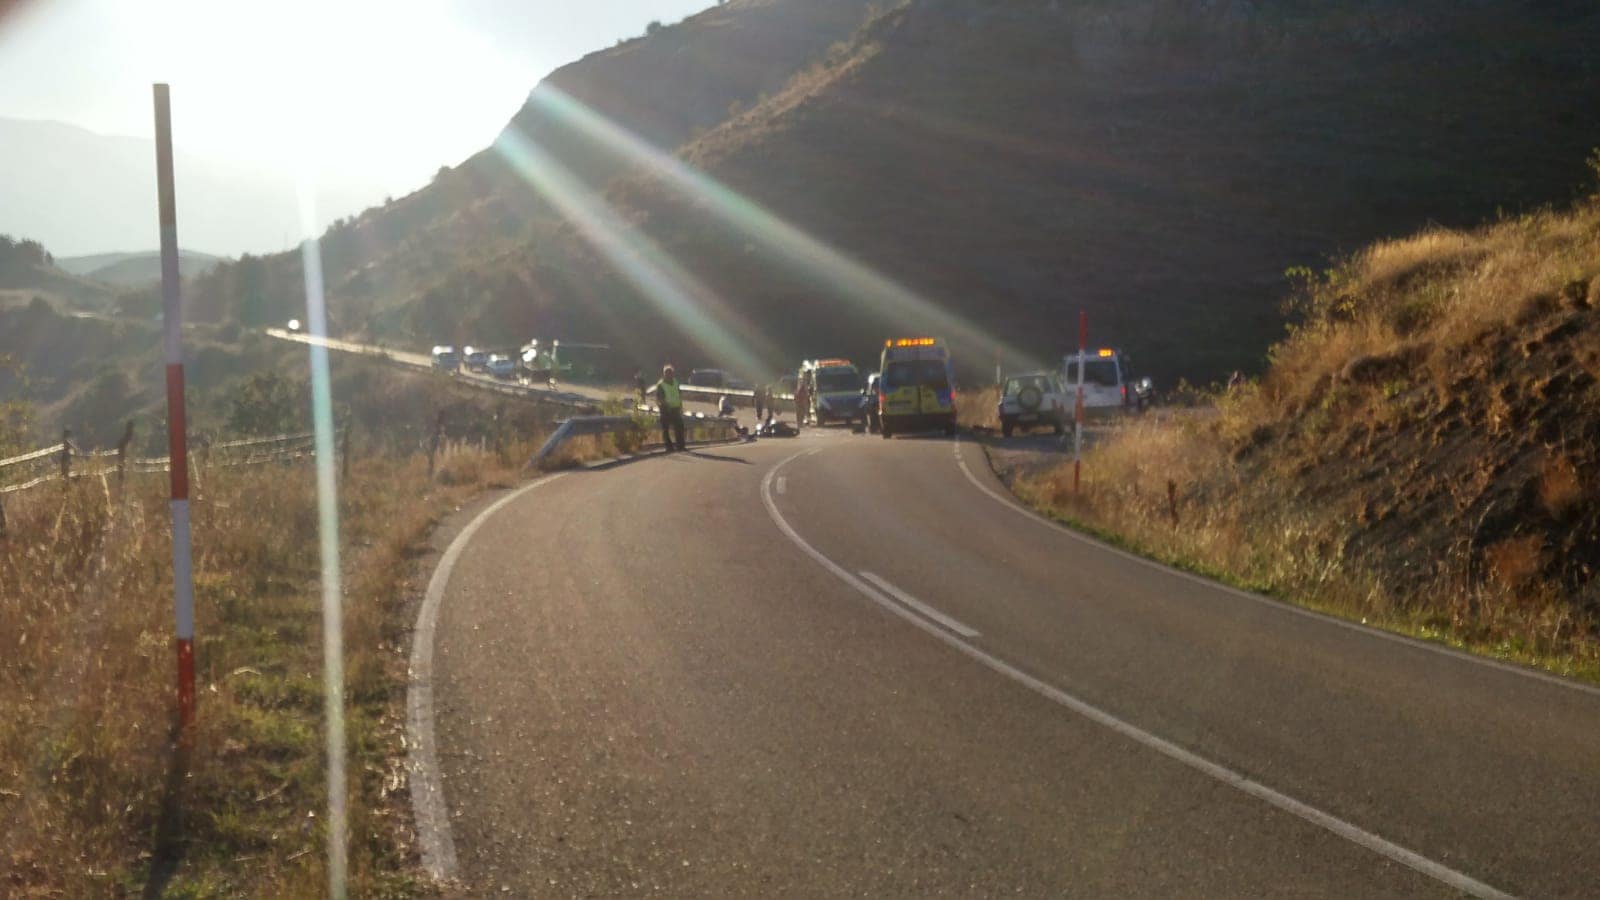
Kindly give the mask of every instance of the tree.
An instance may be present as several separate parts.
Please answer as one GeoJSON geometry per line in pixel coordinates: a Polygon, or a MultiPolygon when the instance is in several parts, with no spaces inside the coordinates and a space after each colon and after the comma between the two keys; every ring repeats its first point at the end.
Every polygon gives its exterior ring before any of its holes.
{"type": "Polygon", "coordinates": [[[663,29],[663,24],[658,20],[653,20],[646,26],[646,35],[654,35],[663,29]]]}
{"type": "Polygon", "coordinates": [[[302,430],[305,423],[309,401],[304,384],[291,381],[274,372],[268,371],[254,374],[240,384],[233,394],[228,420],[228,428],[231,433],[250,435],[272,435],[302,430]]]}
{"type": "Polygon", "coordinates": [[[21,363],[8,354],[0,354],[0,397],[5,397],[0,402],[0,457],[7,457],[32,448],[33,408],[23,397],[27,386],[21,363]]]}

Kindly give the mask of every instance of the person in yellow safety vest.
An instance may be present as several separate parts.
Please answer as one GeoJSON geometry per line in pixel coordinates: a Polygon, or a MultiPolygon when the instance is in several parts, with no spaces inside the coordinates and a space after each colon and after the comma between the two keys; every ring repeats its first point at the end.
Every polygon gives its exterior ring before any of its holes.
{"type": "Polygon", "coordinates": [[[659,410],[659,414],[664,443],[668,452],[675,450],[686,450],[682,397],[673,366],[669,364],[664,366],[661,379],[653,388],[659,410]],[[673,439],[675,433],[676,446],[673,439]]]}

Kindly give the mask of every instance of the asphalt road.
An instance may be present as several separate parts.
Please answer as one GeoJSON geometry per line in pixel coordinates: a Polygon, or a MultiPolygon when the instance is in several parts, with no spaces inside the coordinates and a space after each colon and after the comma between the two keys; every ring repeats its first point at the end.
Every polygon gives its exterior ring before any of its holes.
{"type": "Polygon", "coordinates": [[[1035,519],[1006,502],[977,445],[940,438],[884,440],[832,430],[570,474],[526,491],[480,521],[442,582],[431,680],[434,729],[457,886],[465,895],[1140,896],[1236,896],[1595,895],[1600,887],[1600,692],[1458,656],[1250,597],[1132,559],[1035,519]]]}

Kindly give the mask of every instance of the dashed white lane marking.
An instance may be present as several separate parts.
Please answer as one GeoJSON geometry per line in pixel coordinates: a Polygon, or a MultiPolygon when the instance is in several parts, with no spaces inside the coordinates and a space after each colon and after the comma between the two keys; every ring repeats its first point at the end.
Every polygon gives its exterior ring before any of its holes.
{"type": "Polygon", "coordinates": [[[561,477],[566,473],[558,473],[535,481],[502,497],[478,514],[451,542],[431,576],[419,613],[414,633],[408,675],[407,706],[407,730],[409,783],[423,868],[437,881],[454,876],[457,860],[446,800],[437,761],[433,700],[433,653],[438,615],[453,567],[476,531],[495,513],[524,494],[561,477]]]}
{"type": "Polygon", "coordinates": [[[859,593],[940,641],[998,673],[1013,680],[1085,718],[1235,789],[1471,896],[1482,898],[1507,898],[1511,895],[1275,790],[1142,729],[1025,672],[975,646],[900,605],[861,578],[844,569],[808,543],[784,518],[773,499],[772,484],[778,471],[806,452],[801,450],[776,464],[764,477],[761,487],[762,501],[775,525],[804,553],[859,593]]]}
{"type": "Polygon", "coordinates": [[[965,638],[979,637],[980,633],[957,620],[922,602],[874,573],[862,571],[860,576],[903,603],[965,638]]]}
{"type": "Polygon", "coordinates": [[[1474,664],[1593,695],[1600,695],[1600,688],[1549,673],[1464,652],[1453,648],[1364,625],[1258,595],[1175,568],[1104,543],[1041,515],[1000,494],[981,482],[970,469],[961,450],[962,445],[958,436],[953,444],[956,460],[967,480],[980,491],[1009,510],[1040,525],[1050,528],[1075,540],[1157,570],[1263,605],[1280,612],[1298,615],[1365,635],[1474,664]]]}
{"type": "Polygon", "coordinates": [[[776,486],[776,490],[779,495],[784,495],[786,492],[787,484],[787,480],[786,476],[781,476],[777,479],[776,486]]]}

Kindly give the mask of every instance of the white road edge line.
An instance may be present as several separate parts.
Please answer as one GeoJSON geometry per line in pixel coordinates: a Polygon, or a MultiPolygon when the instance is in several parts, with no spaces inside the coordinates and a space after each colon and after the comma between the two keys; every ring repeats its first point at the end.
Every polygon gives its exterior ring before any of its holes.
{"type": "Polygon", "coordinates": [[[562,477],[566,473],[558,473],[539,479],[500,498],[473,518],[450,543],[430,578],[413,633],[407,688],[407,766],[417,835],[423,867],[436,881],[452,878],[458,865],[442,779],[438,766],[434,724],[433,689],[433,654],[437,621],[444,594],[454,566],[475,532],[496,512],[529,491],[562,477]]]}
{"type": "Polygon", "coordinates": [[[945,631],[894,602],[814,548],[781,515],[772,497],[771,484],[777,471],[801,455],[803,451],[778,462],[764,477],[761,488],[762,501],[774,523],[798,548],[849,586],[918,628],[992,670],[1011,679],[1078,714],[1125,737],[1259,800],[1469,895],[1480,898],[1510,898],[1504,892],[1255,781],[1242,774],[1196,754],[1121,719],[1035,677],[945,631]]]}
{"type": "Polygon", "coordinates": [[[961,470],[969,482],[984,494],[1017,514],[1078,541],[1144,565],[1257,603],[1278,611],[1302,616],[1372,637],[1559,686],[1600,697],[1600,688],[1547,672],[1474,654],[1444,645],[1369,626],[1253,593],[1191,573],[1108,544],[1043,516],[996,492],[980,481],[969,468],[961,452],[962,444],[958,436],[954,443],[955,456],[961,470]]]}
{"type": "Polygon", "coordinates": [[[874,573],[861,571],[860,576],[903,603],[965,638],[971,638],[980,636],[979,632],[917,599],[874,573]]]}

